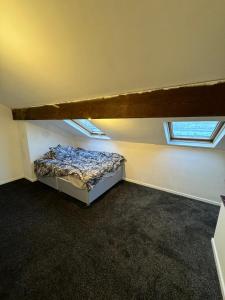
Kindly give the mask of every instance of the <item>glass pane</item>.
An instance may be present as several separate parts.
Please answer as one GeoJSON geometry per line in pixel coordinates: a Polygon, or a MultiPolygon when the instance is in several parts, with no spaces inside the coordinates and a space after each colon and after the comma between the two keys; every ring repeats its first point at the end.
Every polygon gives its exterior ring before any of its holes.
{"type": "Polygon", "coordinates": [[[186,122],[172,122],[172,126],[173,136],[175,138],[202,139],[206,139],[210,140],[211,137],[213,133],[219,122],[217,121],[190,121],[186,122]]]}
{"type": "Polygon", "coordinates": [[[90,132],[92,134],[103,135],[105,134],[90,121],[86,119],[76,119],[78,120],[74,120],[78,123],[84,128],[90,132]]]}

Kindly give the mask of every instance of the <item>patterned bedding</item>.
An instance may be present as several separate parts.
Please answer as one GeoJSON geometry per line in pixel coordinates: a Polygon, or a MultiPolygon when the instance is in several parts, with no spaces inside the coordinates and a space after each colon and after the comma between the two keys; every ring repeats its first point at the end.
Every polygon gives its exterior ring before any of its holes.
{"type": "Polygon", "coordinates": [[[108,173],[116,171],[121,164],[125,159],[120,154],[114,153],[94,151],[89,151],[81,148],[77,148],[70,146],[65,146],[57,145],[59,146],[50,148],[50,151],[45,154],[39,159],[34,162],[34,170],[37,177],[48,176],[55,176],[60,177],[64,176],[73,175],[80,179],[86,186],[88,191],[92,189],[99,181],[102,177],[108,173]]]}

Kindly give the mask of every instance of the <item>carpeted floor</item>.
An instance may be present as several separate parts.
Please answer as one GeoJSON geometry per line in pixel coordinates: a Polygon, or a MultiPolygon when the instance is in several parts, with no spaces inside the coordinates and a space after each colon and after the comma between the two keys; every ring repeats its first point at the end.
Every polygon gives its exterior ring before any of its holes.
{"type": "Polygon", "coordinates": [[[38,182],[32,183],[25,180],[20,180],[0,187],[0,299],[54,300],[87,299],[110,299],[183,300],[190,299],[213,300],[222,299],[212,252],[210,239],[214,234],[219,208],[214,206],[126,182],[119,183],[88,208],[84,206],[79,202],[38,182]]]}

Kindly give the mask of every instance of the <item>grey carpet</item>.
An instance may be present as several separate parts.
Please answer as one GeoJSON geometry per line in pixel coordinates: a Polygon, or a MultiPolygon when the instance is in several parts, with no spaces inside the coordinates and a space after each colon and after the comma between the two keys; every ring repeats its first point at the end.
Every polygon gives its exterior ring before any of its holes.
{"type": "Polygon", "coordinates": [[[119,183],[88,208],[65,194],[56,191],[38,182],[32,183],[25,180],[20,180],[0,187],[0,299],[38,299],[43,300],[66,299],[139,299],[182,300],[190,299],[213,300],[222,299],[212,252],[210,240],[214,233],[219,208],[214,206],[156,190],[125,182],[119,183]]]}

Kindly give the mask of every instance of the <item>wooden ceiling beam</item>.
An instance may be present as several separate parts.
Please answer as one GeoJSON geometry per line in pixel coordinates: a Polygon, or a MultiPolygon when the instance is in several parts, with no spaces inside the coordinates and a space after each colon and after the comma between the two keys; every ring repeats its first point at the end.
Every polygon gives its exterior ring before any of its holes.
{"type": "Polygon", "coordinates": [[[225,82],[209,85],[186,86],[168,89],[163,89],[140,93],[133,93],[125,95],[120,95],[109,98],[104,98],[51,105],[18,109],[12,109],[14,120],[54,120],[88,118],[96,119],[117,118],[155,118],[178,117],[202,117],[225,116],[225,82]]]}

